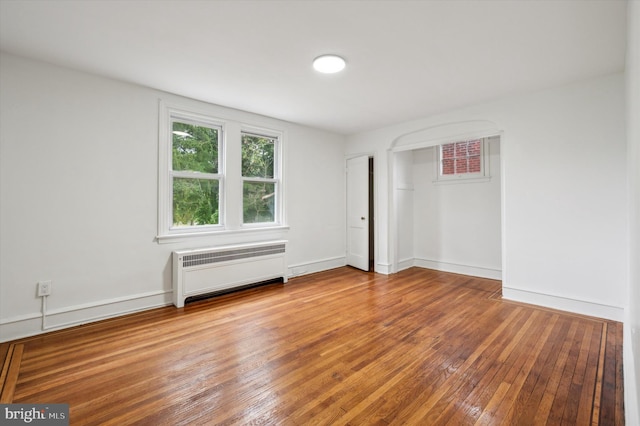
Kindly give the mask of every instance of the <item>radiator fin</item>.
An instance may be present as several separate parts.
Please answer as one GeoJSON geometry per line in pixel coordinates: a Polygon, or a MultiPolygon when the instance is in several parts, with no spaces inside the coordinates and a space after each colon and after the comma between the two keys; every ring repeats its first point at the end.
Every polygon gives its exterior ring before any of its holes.
{"type": "Polygon", "coordinates": [[[273,245],[258,247],[253,247],[227,250],[219,252],[211,252],[196,254],[184,255],[182,261],[182,267],[188,267],[223,262],[260,256],[285,253],[285,244],[276,244],[278,245],[273,245]]]}

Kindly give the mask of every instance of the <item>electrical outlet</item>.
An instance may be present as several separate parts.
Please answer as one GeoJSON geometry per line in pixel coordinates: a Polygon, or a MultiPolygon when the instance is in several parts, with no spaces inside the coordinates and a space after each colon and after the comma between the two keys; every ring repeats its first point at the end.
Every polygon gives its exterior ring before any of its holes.
{"type": "Polygon", "coordinates": [[[38,297],[42,297],[51,295],[51,289],[52,283],[49,279],[49,281],[42,281],[38,282],[37,287],[37,295],[38,297]]]}

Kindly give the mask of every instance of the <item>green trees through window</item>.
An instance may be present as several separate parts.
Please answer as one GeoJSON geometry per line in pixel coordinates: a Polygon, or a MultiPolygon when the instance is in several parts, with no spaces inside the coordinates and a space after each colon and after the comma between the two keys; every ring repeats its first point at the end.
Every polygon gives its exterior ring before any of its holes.
{"type": "Polygon", "coordinates": [[[189,110],[177,105],[168,104],[160,100],[158,152],[158,241],[172,242],[198,235],[232,234],[239,230],[248,237],[259,229],[284,229],[282,169],[282,148],[284,133],[279,130],[253,126],[249,123],[227,118],[217,118],[204,111],[189,110]]]}
{"type": "Polygon", "coordinates": [[[243,187],[243,223],[274,223],[276,218],[277,178],[276,160],[277,148],[277,138],[243,133],[242,138],[242,165],[243,187]]]}
{"type": "Polygon", "coordinates": [[[219,141],[220,129],[180,122],[173,122],[172,131],[173,204],[173,227],[219,224],[219,197],[220,193],[219,158],[219,141]]]}
{"type": "MultiPolygon", "coordinates": [[[[221,205],[220,201],[222,174],[220,169],[221,157],[221,140],[222,128],[199,123],[197,124],[173,120],[172,125],[172,227],[194,227],[220,224],[221,205]]],[[[276,222],[278,178],[277,161],[278,138],[242,132],[241,137],[241,171],[243,190],[242,218],[244,224],[272,223],[276,222]]]]}
{"type": "Polygon", "coordinates": [[[218,129],[194,125],[178,122],[173,122],[173,137],[172,166],[174,171],[188,171],[208,173],[218,173],[218,139],[219,131],[218,129]]]}

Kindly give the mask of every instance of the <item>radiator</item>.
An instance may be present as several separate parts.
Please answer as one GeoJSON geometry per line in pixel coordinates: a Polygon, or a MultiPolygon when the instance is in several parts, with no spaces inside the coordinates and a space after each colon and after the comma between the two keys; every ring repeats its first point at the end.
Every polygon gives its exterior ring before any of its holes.
{"type": "Polygon", "coordinates": [[[176,307],[183,307],[186,299],[189,297],[227,290],[277,278],[282,278],[285,283],[287,279],[286,250],[286,241],[270,241],[258,243],[176,251],[173,252],[173,302],[176,307]]]}

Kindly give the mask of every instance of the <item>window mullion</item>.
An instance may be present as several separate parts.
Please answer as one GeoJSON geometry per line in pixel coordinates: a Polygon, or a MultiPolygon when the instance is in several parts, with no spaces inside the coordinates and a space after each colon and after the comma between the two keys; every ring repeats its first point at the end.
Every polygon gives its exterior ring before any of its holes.
{"type": "Polygon", "coordinates": [[[171,177],[185,178],[202,179],[215,180],[219,180],[222,178],[222,174],[215,174],[198,172],[184,171],[171,171],[171,177]]]}
{"type": "Polygon", "coordinates": [[[251,177],[247,177],[243,176],[242,178],[243,182],[249,181],[254,182],[277,183],[278,183],[278,179],[272,178],[251,177]]]}

